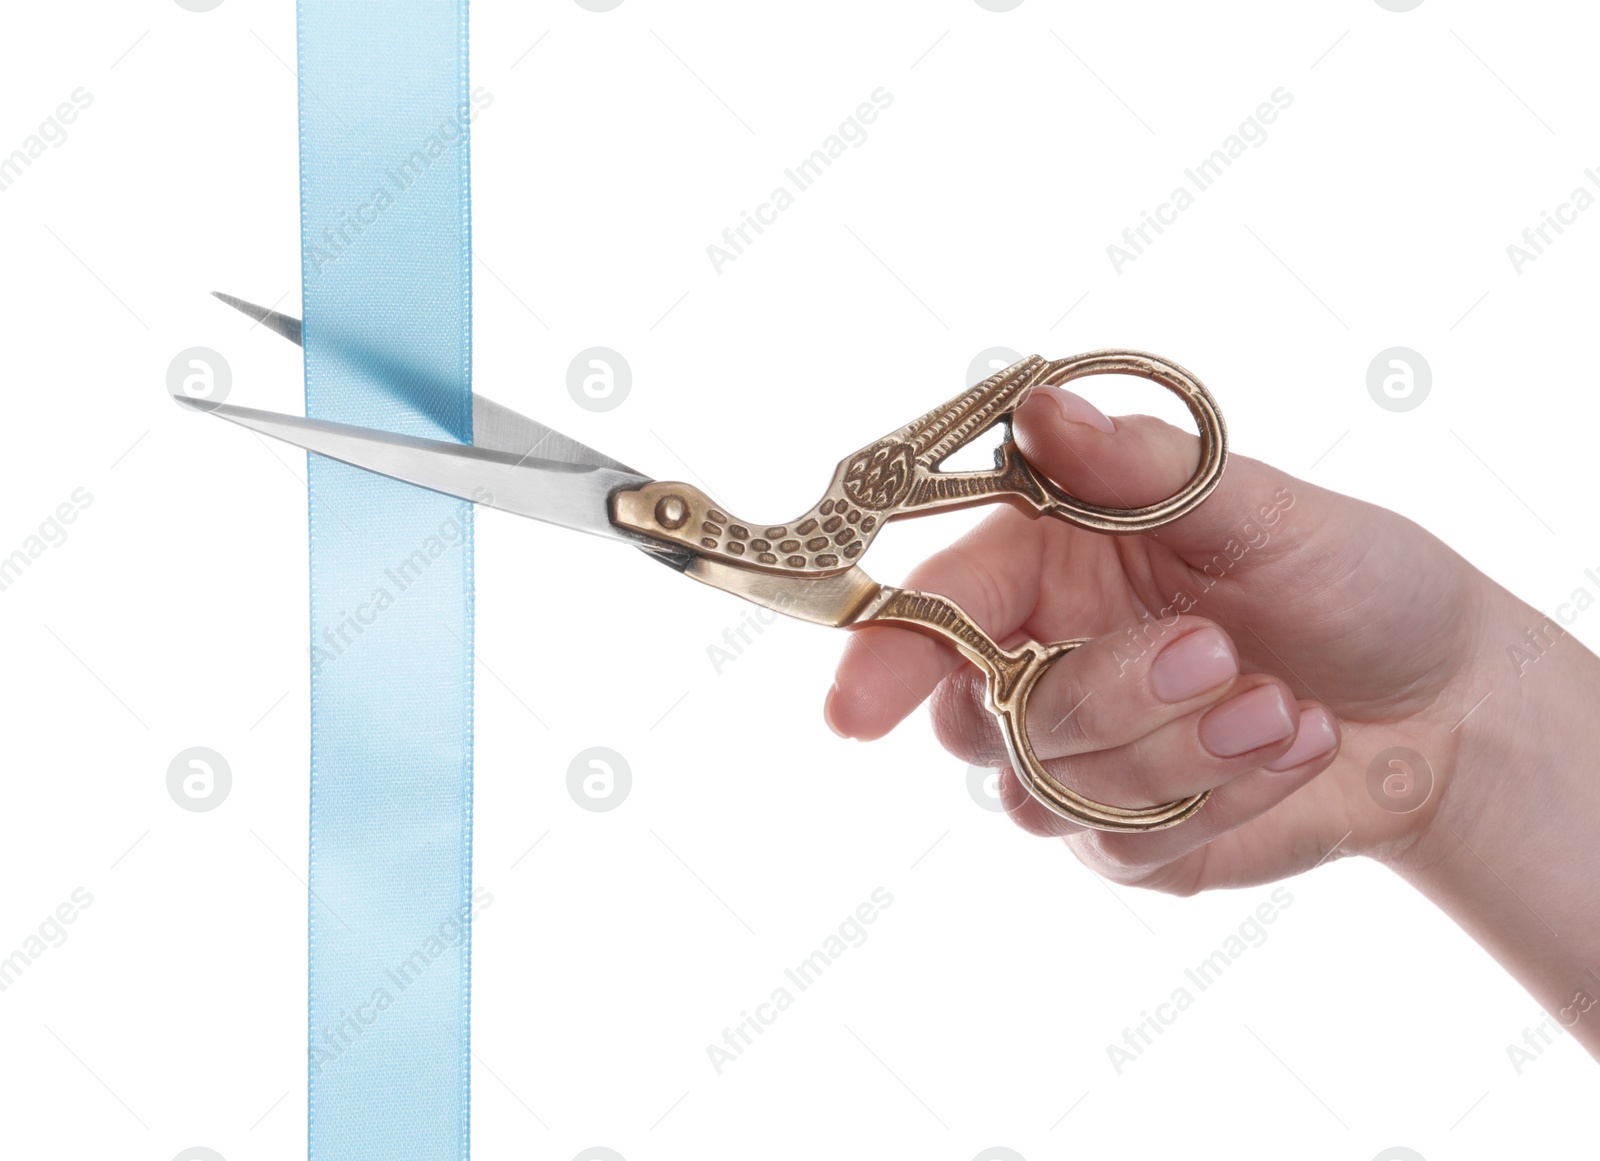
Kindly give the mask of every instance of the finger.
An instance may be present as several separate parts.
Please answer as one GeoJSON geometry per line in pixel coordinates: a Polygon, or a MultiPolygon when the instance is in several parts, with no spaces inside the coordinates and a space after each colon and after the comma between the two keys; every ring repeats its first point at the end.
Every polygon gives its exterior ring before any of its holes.
{"type": "MultiPolygon", "coordinates": [[[[1121,509],[1156,503],[1180,491],[1194,473],[1199,457],[1199,437],[1154,417],[1135,415],[1109,419],[1080,395],[1060,387],[1038,387],[1016,411],[1013,430],[1018,445],[1028,462],[1078,499],[1121,509]]],[[[1231,541],[1261,542],[1257,561],[1269,558],[1273,542],[1284,540],[1267,534],[1298,506],[1297,517],[1303,518],[1323,504],[1321,490],[1256,460],[1230,454],[1223,477],[1211,495],[1188,514],[1155,532],[1158,540],[1181,554],[1209,557],[1231,541]]]]}
{"type": "MultiPolygon", "coordinates": [[[[1154,618],[1121,632],[1103,635],[1054,660],[1028,697],[1027,729],[1036,754],[1044,760],[1123,746],[1228,695],[1239,674],[1238,652],[1230,636],[1212,621],[1192,616],[1172,616],[1164,621],[1154,618]]],[[[969,666],[954,673],[935,692],[931,715],[942,745],[970,763],[999,765],[1008,753],[996,718],[987,710],[984,678],[969,666]]]]}
{"type": "MultiPolygon", "coordinates": [[[[1184,860],[1189,853],[1244,826],[1284,800],[1327,768],[1339,754],[1338,718],[1317,702],[1301,702],[1296,732],[1288,745],[1278,745],[1275,758],[1251,757],[1242,773],[1237,768],[1214,787],[1200,810],[1180,824],[1152,832],[1097,832],[1064,819],[1031,796],[1008,765],[999,772],[998,792],[1007,815],[1026,832],[1046,838],[1067,838],[1080,856],[1111,878],[1132,883],[1142,875],[1152,877],[1158,868],[1184,860]],[[1084,851],[1102,851],[1102,865],[1094,864],[1084,851]]],[[[1159,886],[1165,890],[1165,884],[1139,880],[1139,886],[1159,886]]]]}
{"type": "MultiPolygon", "coordinates": [[[[1292,751],[1300,716],[1291,692],[1282,681],[1260,673],[1240,678],[1227,701],[1187,715],[1122,746],[1044,762],[1045,772],[1059,784],[1095,802],[1117,807],[1142,808],[1174,802],[1224,785],[1292,751]]],[[[1036,819],[1036,832],[1063,835],[1075,833],[1077,825],[1048,811],[1052,817],[1036,819]]]]}
{"type": "Polygon", "coordinates": [[[1166,830],[1141,834],[1097,832],[1080,834],[1072,843],[1081,860],[1112,881],[1133,885],[1161,885],[1170,888],[1182,881],[1169,868],[1197,850],[1265,815],[1326,770],[1337,757],[1341,738],[1337,722],[1330,710],[1314,702],[1302,702],[1295,742],[1272,762],[1227,781],[1214,790],[1199,812],[1183,823],[1166,830]]]}
{"type": "MultiPolygon", "coordinates": [[[[946,675],[962,663],[956,651],[923,634],[889,625],[874,625],[854,631],[848,639],[824,707],[825,720],[838,735],[865,740],[881,737],[919,705],[946,675]]],[[[1038,603],[1042,550],[1039,538],[1031,534],[1028,519],[1009,509],[1000,509],[958,542],[920,564],[909,576],[905,586],[939,593],[954,601],[998,641],[1010,636],[1025,622],[1038,603]]]]}
{"type": "MultiPolygon", "coordinates": [[[[1254,819],[1181,856],[1131,885],[1182,895],[1191,895],[1200,891],[1258,886],[1312,870],[1330,860],[1348,857],[1364,849],[1356,834],[1339,781],[1350,758],[1341,749],[1330,763],[1296,791],[1254,819]]],[[[1070,848],[1077,840],[1066,840],[1070,848]]]]}

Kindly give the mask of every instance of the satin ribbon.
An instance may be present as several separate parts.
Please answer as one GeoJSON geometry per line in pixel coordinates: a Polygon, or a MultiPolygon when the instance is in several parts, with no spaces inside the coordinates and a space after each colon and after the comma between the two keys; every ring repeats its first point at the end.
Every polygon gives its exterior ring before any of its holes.
{"type": "MultiPolygon", "coordinates": [[[[312,455],[309,460],[311,655],[311,781],[309,969],[309,1156],[315,1161],[440,1161],[468,1156],[472,738],[472,506],[312,455]]],[[[431,438],[471,441],[467,4],[464,0],[301,0],[298,7],[306,415],[431,438]]]]}

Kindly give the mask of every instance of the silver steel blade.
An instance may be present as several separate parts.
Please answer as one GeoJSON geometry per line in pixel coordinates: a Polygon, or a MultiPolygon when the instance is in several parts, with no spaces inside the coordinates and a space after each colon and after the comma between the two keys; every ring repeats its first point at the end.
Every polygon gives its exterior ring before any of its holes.
{"type": "Polygon", "coordinates": [[[303,329],[301,320],[279,312],[218,291],[213,291],[211,295],[298,345],[303,345],[303,329]]]}
{"type": "MultiPolygon", "coordinates": [[[[634,469],[559,432],[478,394],[473,393],[473,442],[476,447],[522,455],[537,455],[544,459],[567,462],[578,465],[609,468],[619,472],[638,475],[634,469]]],[[[216,298],[298,345],[303,345],[303,326],[300,319],[221,292],[212,291],[216,298]]]]}
{"type": "Polygon", "coordinates": [[[326,456],[418,486],[552,524],[649,546],[655,543],[613,527],[609,517],[609,496],[617,490],[637,488],[651,482],[647,477],[606,466],[591,466],[507,451],[418,438],[356,426],[306,418],[174,395],[175,401],[193,410],[212,414],[252,430],[326,456]]]}
{"type": "Polygon", "coordinates": [[[541,458],[590,467],[604,468],[627,474],[638,475],[634,469],[528,417],[475,393],[473,397],[473,443],[475,447],[521,455],[536,455],[541,458]]]}

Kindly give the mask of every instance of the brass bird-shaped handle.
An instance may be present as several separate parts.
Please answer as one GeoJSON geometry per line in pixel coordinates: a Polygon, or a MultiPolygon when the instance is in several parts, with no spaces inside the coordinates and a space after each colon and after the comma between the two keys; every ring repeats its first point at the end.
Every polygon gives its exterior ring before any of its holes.
{"type": "Polygon", "coordinates": [[[621,528],[689,550],[689,575],[796,617],[847,628],[891,622],[935,636],[951,645],[987,675],[988,707],[998,718],[1018,780],[1048,809],[1088,828],[1141,832],[1173,826],[1200,809],[1208,792],[1160,806],[1127,808],[1094,803],[1056,780],[1038,760],[1024,728],[1028,695],[1051,662],[1088,640],[1077,639],[1044,645],[1029,640],[1004,650],[958,606],[942,596],[878,585],[854,564],[887,521],[1002,500],[1097,532],[1128,533],[1151,530],[1183,516],[1206,498],[1221,479],[1226,459],[1226,429],[1216,403],[1201,382],[1178,365],[1148,354],[1112,349],[1054,361],[1032,355],[986,379],[948,402],[842,460],[821,499],[806,514],[779,524],[740,520],[690,484],[658,481],[612,495],[612,522],[621,528]],[[1179,492],[1160,502],[1128,510],[1092,504],[1070,495],[1031,468],[1010,436],[1010,418],[1034,386],[1112,372],[1139,376],[1163,385],[1183,399],[1198,425],[1201,455],[1192,477],[1179,492]],[[1008,428],[990,471],[945,472],[938,465],[969,442],[1002,422],[1008,428]]]}

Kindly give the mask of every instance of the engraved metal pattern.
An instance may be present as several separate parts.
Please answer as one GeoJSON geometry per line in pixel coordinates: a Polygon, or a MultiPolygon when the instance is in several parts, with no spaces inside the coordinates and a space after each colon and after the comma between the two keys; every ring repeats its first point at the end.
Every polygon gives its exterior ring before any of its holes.
{"type": "Polygon", "coordinates": [[[852,457],[847,461],[842,482],[843,489],[848,499],[873,511],[882,511],[900,502],[912,488],[915,452],[911,444],[901,441],[887,440],[852,457]]]}
{"type": "Polygon", "coordinates": [[[697,488],[684,483],[656,482],[612,497],[612,519],[616,526],[749,568],[818,576],[851,567],[886,522],[1000,499],[1099,532],[1137,532],[1157,527],[1193,509],[1221,478],[1226,452],[1226,433],[1220,412],[1204,386],[1184,369],[1154,356],[1125,351],[1100,351],[1054,362],[1030,355],[840,462],[822,499],[808,512],[788,522],[768,524],[736,519],[697,488]],[[1130,373],[1156,382],[1182,397],[1195,419],[1200,433],[1200,460],[1190,481],[1171,498],[1138,508],[1122,509],[1092,504],[1064,492],[1029,466],[1009,436],[998,446],[992,471],[943,472],[938,467],[948,456],[998,424],[1005,424],[1036,384],[1061,384],[1086,375],[1130,373]]]}
{"type": "Polygon", "coordinates": [[[1183,368],[1154,356],[1124,351],[1102,351],[1051,362],[1035,355],[1024,359],[840,462],[822,501],[796,520],[770,526],[736,519],[699,490],[685,483],[654,482],[612,494],[612,522],[619,528],[691,550],[686,575],[785,614],[825,625],[852,628],[877,623],[899,624],[944,640],[986,674],[988,707],[998,718],[1017,779],[1042,806],[1080,826],[1105,831],[1151,831],[1176,825],[1199,811],[1210,791],[1160,806],[1128,808],[1104,805],[1078,794],[1051,776],[1037,757],[1024,726],[1029,693],[1053,660],[1084,643],[1084,639],[1002,648],[956,604],[938,595],[877,585],[854,563],[887,520],[1002,500],[1100,532],[1137,532],[1159,527],[1189,512],[1216,487],[1226,462],[1226,432],[1220,412],[1204,386],[1183,368]],[[1134,374],[1156,382],[1183,398],[1199,428],[1200,461],[1185,487],[1164,501],[1128,510],[1080,501],[1032,470],[1009,435],[1010,418],[1034,385],[1109,373],[1134,374]],[[937,468],[950,454],[1001,422],[1009,428],[990,471],[945,473],[937,468]]]}
{"type": "Polygon", "coordinates": [[[934,594],[880,586],[878,596],[858,614],[854,626],[878,622],[894,622],[946,640],[985,673],[987,680],[987,707],[998,718],[1014,771],[1026,790],[1051,811],[1086,828],[1108,831],[1140,832],[1167,829],[1194,815],[1209,797],[1209,790],[1175,802],[1143,808],[1127,808],[1104,805],[1080,795],[1053,777],[1038,759],[1025,728],[1028,695],[1053,660],[1087,642],[1087,637],[1043,645],[1028,640],[1013,650],[1002,649],[953,602],[934,594]]]}

